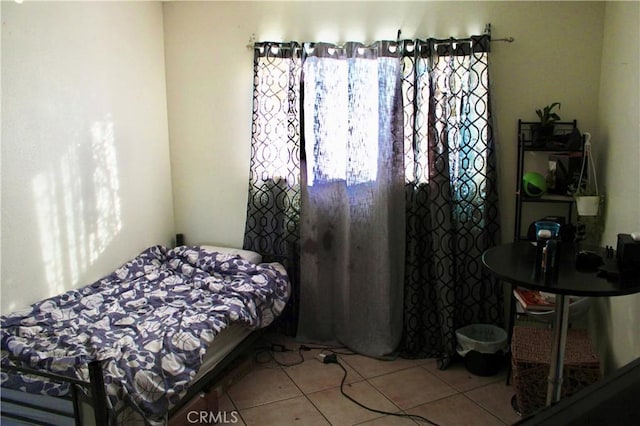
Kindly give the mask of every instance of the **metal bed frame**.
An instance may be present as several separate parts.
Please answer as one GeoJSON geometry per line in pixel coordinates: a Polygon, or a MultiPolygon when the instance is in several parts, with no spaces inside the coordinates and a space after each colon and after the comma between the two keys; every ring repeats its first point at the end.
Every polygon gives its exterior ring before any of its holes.
{"type": "MultiPolygon", "coordinates": [[[[8,403],[39,412],[72,419],[76,425],[82,425],[82,415],[80,404],[84,400],[93,407],[95,424],[99,426],[106,426],[111,422],[108,408],[101,361],[93,361],[88,364],[89,376],[89,382],[49,372],[20,366],[2,366],[3,371],[9,372],[30,374],[50,379],[57,382],[70,384],[71,395],[62,397],[51,397],[71,401],[73,408],[72,413],[52,407],[39,405],[29,402],[16,400],[3,394],[1,399],[3,403],[8,403]],[[82,390],[87,390],[88,394],[82,390]]],[[[210,390],[225,375],[236,360],[242,356],[269,327],[267,327],[253,332],[246,337],[210,371],[189,387],[185,396],[173,407],[168,411],[168,420],[174,415],[195,396],[199,395],[201,392],[210,390]]],[[[54,424],[12,413],[1,412],[2,417],[37,425],[47,426],[54,424]]]]}

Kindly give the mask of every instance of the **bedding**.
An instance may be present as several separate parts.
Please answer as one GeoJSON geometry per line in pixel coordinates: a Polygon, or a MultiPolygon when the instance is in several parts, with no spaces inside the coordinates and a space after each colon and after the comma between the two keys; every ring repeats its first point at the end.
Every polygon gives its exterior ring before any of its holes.
{"type": "MultiPolygon", "coordinates": [[[[1,363],[5,365],[16,360],[23,364],[88,381],[87,363],[96,359],[102,361],[109,408],[116,419],[130,405],[152,424],[162,424],[169,409],[181,399],[200,367],[208,347],[219,333],[233,323],[241,323],[250,329],[265,327],[284,309],[288,296],[288,279],[283,269],[275,264],[254,264],[233,253],[220,253],[211,248],[182,246],[171,249],[161,246],[155,246],[147,249],[108,276],[88,286],[39,302],[24,310],[0,317],[1,363]]],[[[32,377],[9,375],[3,372],[0,377],[3,386],[28,392],[56,396],[68,393],[68,387],[32,377]]]]}

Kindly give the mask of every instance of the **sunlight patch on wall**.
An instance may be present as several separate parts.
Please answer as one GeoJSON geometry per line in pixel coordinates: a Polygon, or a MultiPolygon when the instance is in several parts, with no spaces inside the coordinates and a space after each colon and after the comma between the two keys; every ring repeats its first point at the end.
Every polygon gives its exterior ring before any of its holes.
{"type": "Polygon", "coordinates": [[[43,262],[45,266],[45,277],[49,287],[49,295],[56,294],[58,288],[62,286],[63,277],[61,257],[62,250],[59,246],[60,242],[60,218],[59,205],[55,201],[58,197],[56,184],[54,185],[55,173],[53,169],[38,175],[34,180],[33,185],[34,197],[36,202],[38,223],[41,239],[41,245],[43,262]]]}
{"type": "Polygon", "coordinates": [[[36,209],[42,255],[49,295],[55,295],[77,286],[83,273],[95,262],[122,228],[121,207],[119,192],[119,180],[114,135],[114,124],[108,116],[104,121],[95,122],[91,128],[91,144],[78,143],[63,154],[58,163],[51,163],[49,169],[36,176],[32,182],[32,187],[36,209]]]}
{"type": "Polygon", "coordinates": [[[90,258],[92,264],[106,248],[115,235],[121,230],[122,225],[116,152],[114,142],[113,121],[108,121],[95,123],[92,129],[92,150],[95,169],[93,176],[93,183],[96,195],[97,218],[95,232],[89,234],[90,258]]]}

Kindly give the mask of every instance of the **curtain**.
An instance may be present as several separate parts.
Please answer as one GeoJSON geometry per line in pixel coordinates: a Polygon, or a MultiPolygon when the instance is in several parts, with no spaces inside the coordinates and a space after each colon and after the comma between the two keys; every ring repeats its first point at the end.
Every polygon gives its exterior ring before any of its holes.
{"type": "Polygon", "coordinates": [[[444,369],[455,352],[455,329],[476,322],[499,324],[503,323],[502,289],[481,267],[481,252],[499,241],[495,159],[490,108],[488,64],[489,36],[460,40],[381,42],[368,46],[354,43],[338,46],[321,43],[256,43],[254,50],[254,103],[251,169],[244,248],[260,252],[268,259],[284,262],[292,278],[293,295],[283,322],[288,330],[305,340],[338,341],[366,355],[383,356],[400,347],[405,357],[440,357],[444,369]]]}
{"type": "Polygon", "coordinates": [[[296,335],[299,302],[300,176],[300,145],[301,135],[299,106],[300,102],[300,78],[302,62],[300,45],[296,43],[262,43],[255,46],[254,53],[253,111],[250,172],[246,221],[243,248],[261,253],[265,262],[280,262],[287,269],[291,284],[291,297],[283,313],[275,323],[287,335],[296,335]]]}
{"type": "Polygon", "coordinates": [[[404,180],[400,65],[399,52],[396,43],[381,42],[368,46],[350,42],[342,47],[325,44],[310,44],[305,46],[306,57],[303,66],[304,160],[302,170],[301,256],[300,321],[298,335],[300,339],[326,342],[337,341],[362,354],[380,357],[391,353],[398,347],[402,333],[402,303],[404,235],[404,180]]]}
{"type": "Polygon", "coordinates": [[[466,40],[447,40],[407,41],[403,43],[403,91],[405,110],[406,206],[407,230],[403,353],[411,357],[439,357],[441,369],[447,366],[456,349],[455,329],[471,323],[488,323],[502,325],[504,321],[501,285],[482,268],[481,255],[486,249],[499,243],[500,239],[497,205],[497,181],[490,105],[488,57],[490,39],[487,35],[466,40]]]}

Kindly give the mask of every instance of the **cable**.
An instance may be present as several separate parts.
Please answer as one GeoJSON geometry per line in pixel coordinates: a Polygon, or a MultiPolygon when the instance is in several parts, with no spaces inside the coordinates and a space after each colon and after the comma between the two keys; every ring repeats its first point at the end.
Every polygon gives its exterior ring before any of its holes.
{"type": "Polygon", "coordinates": [[[598,188],[597,179],[595,171],[595,164],[592,157],[590,138],[591,140],[591,134],[587,132],[584,133],[585,139],[583,150],[583,155],[580,174],[577,188],[576,192],[580,194],[583,178],[585,174],[589,173],[589,168],[591,168],[592,178],[593,176],[593,182],[595,186],[595,194],[599,196],[598,188]]]}
{"type": "Polygon", "coordinates": [[[320,357],[321,353],[319,356],[323,363],[328,364],[337,364],[343,371],[343,375],[340,386],[340,390],[343,396],[350,400],[352,402],[365,409],[376,413],[393,416],[410,418],[411,419],[425,422],[434,426],[439,426],[438,424],[422,416],[411,414],[401,413],[403,414],[397,413],[389,412],[372,408],[365,405],[356,400],[344,391],[344,384],[348,374],[345,368],[338,360],[336,354],[325,355],[324,357],[320,357]]]}
{"type": "Polygon", "coordinates": [[[287,349],[283,344],[273,344],[263,347],[255,347],[254,359],[257,364],[265,364],[273,360],[278,366],[283,367],[288,367],[297,365],[302,364],[305,360],[302,354],[302,347],[297,350],[300,359],[289,363],[285,363],[280,361],[275,357],[275,353],[278,352],[282,353],[285,352],[292,352],[295,350],[287,349]],[[264,360],[259,359],[260,355],[265,353],[268,355],[268,359],[264,360]]]}
{"type": "Polygon", "coordinates": [[[265,346],[259,346],[255,347],[254,359],[257,364],[266,364],[272,361],[281,367],[288,367],[302,364],[305,360],[302,351],[319,350],[341,355],[345,356],[358,354],[355,352],[338,351],[334,349],[342,349],[346,346],[332,346],[318,345],[316,346],[300,345],[297,351],[299,356],[298,360],[289,363],[281,362],[276,358],[275,353],[291,352],[295,349],[288,349],[285,345],[276,343],[265,342],[265,346]],[[264,354],[268,355],[266,359],[259,359],[264,354]]]}

